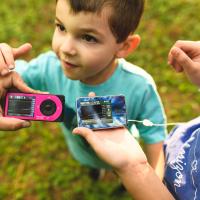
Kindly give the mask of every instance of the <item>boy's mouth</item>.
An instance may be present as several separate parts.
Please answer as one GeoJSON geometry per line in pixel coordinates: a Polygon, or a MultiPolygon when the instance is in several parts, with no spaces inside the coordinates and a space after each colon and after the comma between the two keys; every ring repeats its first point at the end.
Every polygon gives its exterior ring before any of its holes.
{"type": "Polygon", "coordinates": [[[70,70],[70,68],[74,68],[78,66],[67,61],[62,60],[62,63],[65,68],[69,68],[70,70]]]}

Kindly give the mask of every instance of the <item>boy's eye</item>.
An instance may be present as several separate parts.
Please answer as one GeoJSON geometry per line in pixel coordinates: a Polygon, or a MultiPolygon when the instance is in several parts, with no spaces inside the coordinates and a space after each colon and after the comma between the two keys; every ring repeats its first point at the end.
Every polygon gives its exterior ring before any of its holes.
{"type": "Polygon", "coordinates": [[[65,27],[63,25],[56,23],[56,27],[62,32],[65,31],[65,27]]]}
{"type": "Polygon", "coordinates": [[[82,39],[90,43],[95,43],[99,41],[93,36],[86,34],[85,33],[82,37],[82,39]]]}

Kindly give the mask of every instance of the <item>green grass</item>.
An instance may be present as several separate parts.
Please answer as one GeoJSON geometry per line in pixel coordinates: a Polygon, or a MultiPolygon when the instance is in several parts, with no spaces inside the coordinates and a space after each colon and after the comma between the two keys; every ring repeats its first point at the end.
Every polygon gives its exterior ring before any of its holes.
{"type": "MultiPolygon", "coordinates": [[[[93,182],[88,176],[88,168],[79,165],[71,156],[68,152],[63,136],[60,131],[57,123],[46,123],[34,122],[32,127],[15,132],[0,132],[0,199],[16,200],[20,199],[31,200],[65,199],[74,200],[115,200],[113,199],[127,200],[131,198],[126,194],[120,197],[112,195],[112,191],[118,184],[118,179],[112,176],[105,178],[103,182],[93,182]]],[[[200,107],[199,108],[200,97],[197,88],[191,85],[182,74],[176,74],[167,64],[167,55],[170,48],[177,39],[181,39],[200,40],[200,4],[195,0],[178,0],[174,1],[162,0],[155,0],[151,1],[147,1],[144,16],[137,32],[143,38],[140,46],[133,54],[128,57],[128,60],[142,67],[154,77],[156,83],[167,113],[168,121],[187,121],[199,115],[200,107]]],[[[51,38],[54,27],[54,9],[55,1],[41,0],[30,0],[26,1],[10,0],[2,0],[0,8],[0,42],[5,42],[17,47],[19,45],[25,42],[31,42],[33,46],[33,50],[25,57],[29,59],[51,48],[51,38]]]]}

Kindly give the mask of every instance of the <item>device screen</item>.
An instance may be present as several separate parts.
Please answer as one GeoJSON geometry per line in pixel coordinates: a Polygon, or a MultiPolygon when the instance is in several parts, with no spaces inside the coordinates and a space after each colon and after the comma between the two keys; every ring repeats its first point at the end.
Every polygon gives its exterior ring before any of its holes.
{"type": "Polygon", "coordinates": [[[11,116],[23,116],[32,117],[34,116],[35,98],[34,96],[20,96],[10,95],[8,101],[8,115],[11,116]]]}
{"type": "Polygon", "coordinates": [[[99,118],[103,123],[111,123],[113,122],[112,115],[111,105],[111,101],[106,101],[102,100],[104,101],[85,102],[81,102],[81,118],[83,123],[87,125],[91,124],[95,124],[99,118]]]}

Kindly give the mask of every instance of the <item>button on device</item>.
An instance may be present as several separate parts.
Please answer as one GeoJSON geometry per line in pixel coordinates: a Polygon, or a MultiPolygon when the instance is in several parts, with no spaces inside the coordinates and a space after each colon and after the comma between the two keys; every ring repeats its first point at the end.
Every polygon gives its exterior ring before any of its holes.
{"type": "Polygon", "coordinates": [[[43,101],[40,106],[40,109],[41,113],[45,115],[45,116],[49,116],[53,115],[56,111],[56,106],[55,102],[49,99],[44,101],[43,101]]]}

